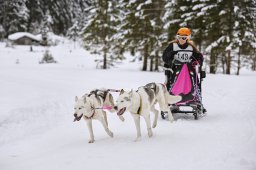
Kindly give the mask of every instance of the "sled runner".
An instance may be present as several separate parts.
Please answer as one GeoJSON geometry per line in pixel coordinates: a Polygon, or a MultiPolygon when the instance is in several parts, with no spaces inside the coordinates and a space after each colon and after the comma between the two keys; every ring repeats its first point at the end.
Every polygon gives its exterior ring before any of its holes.
{"type": "MultiPolygon", "coordinates": [[[[203,116],[206,111],[207,110],[203,107],[202,100],[202,82],[206,75],[198,61],[188,62],[183,62],[176,60],[173,62],[173,66],[172,69],[169,69],[172,73],[170,77],[167,77],[167,83],[166,85],[167,89],[171,95],[178,95],[182,96],[182,101],[172,105],[170,107],[173,114],[178,113],[193,114],[194,118],[194,119],[198,119],[198,117],[203,116]]],[[[161,115],[164,120],[166,117],[165,113],[161,111],[161,115]]]]}

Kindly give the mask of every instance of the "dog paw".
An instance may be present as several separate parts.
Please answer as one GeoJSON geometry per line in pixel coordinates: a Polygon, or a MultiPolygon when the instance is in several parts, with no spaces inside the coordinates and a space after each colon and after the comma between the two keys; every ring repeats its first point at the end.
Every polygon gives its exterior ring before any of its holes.
{"type": "Polygon", "coordinates": [[[95,140],[89,140],[88,143],[94,143],[95,140]]]}
{"type": "Polygon", "coordinates": [[[157,125],[155,122],[152,127],[153,128],[155,128],[157,125]]]}
{"type": "Polygon", "coordinates": [[[135,142],[137,142],[141,140],[141,137],[137,137],[134,141],[135,142]]]}
{"type": "Polygon", "coordinates": [[[175,120],[174,119],[172,115],[168,115],[168,119],[171,123],[175,120]]]}
{"type": "Polygon", "coordinates": [[[167,119],[171,122],[169,123],[172,123],[174,122],[174,118],[172,117],[167,119]]]}
{"type": "Polygon", "coordinates": [[[113,138],[114,136],[113,132],[109,131],[108,134],[109,136],[113,138]]]}
{"type": "Polygon", "coordinates": [[[151,138],[153,136],[153,132],[151,130],[148,132],[148,136],[151,138]]]}

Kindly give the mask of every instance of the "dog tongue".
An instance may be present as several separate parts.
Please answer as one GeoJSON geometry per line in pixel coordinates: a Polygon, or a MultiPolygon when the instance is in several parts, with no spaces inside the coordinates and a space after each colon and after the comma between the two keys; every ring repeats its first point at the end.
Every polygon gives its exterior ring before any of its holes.
{"type": "Polygon", "coordinates": [[[73,122],[78,121],[80,121],[81,117],[82,119],[83,113],[82,115],[78,117],[79,116],[75,116],[74,120],[73,121],[73,122]]]}
{"type": "Polygon", "coordinates": [[[119,110],[117,114],[120,115],[121,115],[125,112],[126,108],[123,108],[119,110]]]}

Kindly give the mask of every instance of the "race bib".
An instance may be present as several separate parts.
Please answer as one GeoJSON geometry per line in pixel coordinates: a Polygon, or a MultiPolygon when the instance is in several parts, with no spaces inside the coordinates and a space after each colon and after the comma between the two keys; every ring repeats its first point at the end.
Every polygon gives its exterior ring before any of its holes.
{"type": "Polygon", "coordinates": [[[177,60],[181,62],[190,62],[191,60],[192,52],[186,51],[180,51],[174,56],[175,60],[177,60]]]}

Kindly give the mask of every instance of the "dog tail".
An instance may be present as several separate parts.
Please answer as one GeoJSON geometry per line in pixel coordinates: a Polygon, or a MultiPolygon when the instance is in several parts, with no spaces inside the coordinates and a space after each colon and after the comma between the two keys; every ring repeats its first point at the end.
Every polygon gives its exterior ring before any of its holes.
{"type": "Polygon", "coordinates": [[[167,104],[174,104],[182,100],[182,97],[177,95],[178,96],[170,95],[165,85],[163,84],[161,84],[165,95],[165,97],[167,104]]]}
{"type": "Polygon", "coordinates": [[[163,91],[163,93],[165,100],[166,103],[164,104],[168,105],[169,101],[168,95],[169,97],[169,92],[167,90],[166,86],[163,84],[161,84],[163,91]]]}
{"type": "Polygon", "coordinates": [[[174,104],[182,100],[182,97],[177,95],[178,96],[171,95],[169,93],[167,97],[168,99],[167,98],[168,104],[174,104]]]}

